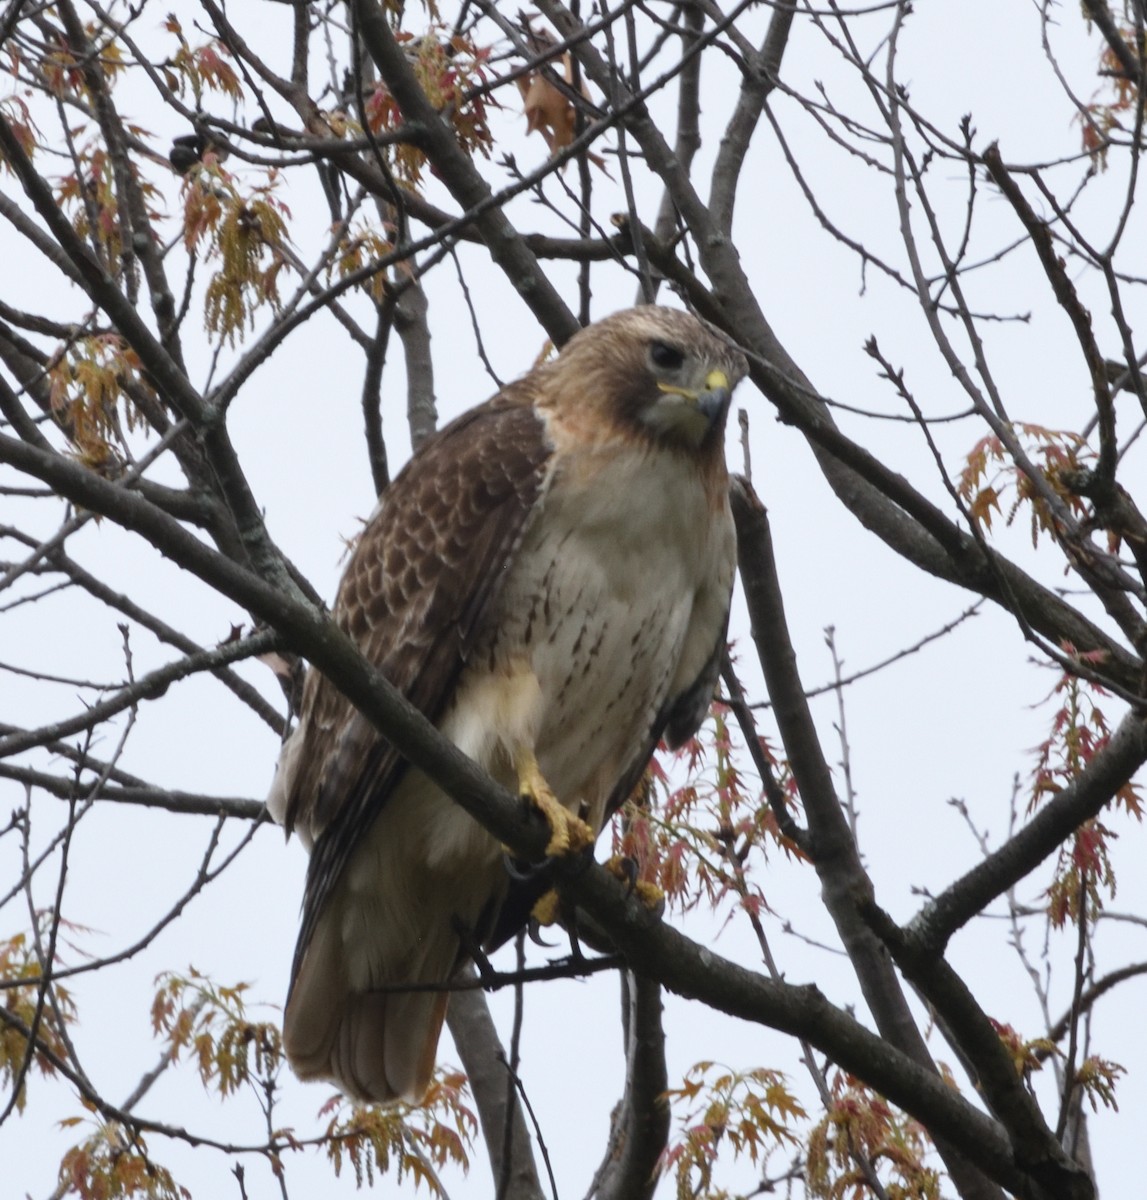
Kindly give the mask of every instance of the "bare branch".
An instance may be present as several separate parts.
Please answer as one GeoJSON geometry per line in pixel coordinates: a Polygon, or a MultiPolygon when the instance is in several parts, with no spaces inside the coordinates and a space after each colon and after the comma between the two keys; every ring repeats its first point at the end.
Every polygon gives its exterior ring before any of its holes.
{"type": "Polygon", "coordinates": [[[0,758],[11,756],[29,748],[60,740],[75,732],[91,729],[126,709],[135,708],[141,700],[152,699],[162,695],[172,683],[199,672],[214,670],[229,663],[265,653],[277,647],[279,639],[274,631],[267,630],[226,644],[214,650],[204,650],[162,667],[123,688],[107,699],[87,707],[83,713],[37,729],[0,738],[0,758]]]}
{"type": "Polygon", "coordinates": [[[665,1094],[668,1088],[660,985],[635,974],[624,974],[622,996],[626,1011],[627,1074],[624,1095],[615,1109],[606,1158],[597,1172],[588,1196],[600,1200],[638,1200],[653,1195],[659,1181],[658,1165],[668,1140],[670,1112],[665,1094]]]}
{"type": "MultiPolygon", "coordinates": [[[[530,1135],[514,1090],[512,1106],[507,1104],[505,1053],[490,1015],[484,995],[477,987],[454,992],[447,1014],[447,1022],[466,1071],[479,1113],[494,1180],[506,1179],[506,1195],[523,1200],[543,1200],[544,1195],[531,1150],[530,1135]],[[508,1161],[504,1156],[507,1129],[510,1152],[508,1161]]],[[[477,973],[471,965],[461,972],[464,978],[479,984],[477,973]]]]}
{"type": "Polygon", "coordinates": [[[1078,778],[1045,803],[1029,822],[1003,845],[928,903],[906,928],[906,936],[920,952],[939,955],[952,935],[990,903],[1048,858],[1079,825],[1098,814],[1147,760],[1147,725],[1141,715],[1128,713],[1105,746],[1097,752],[1078,778]]]}

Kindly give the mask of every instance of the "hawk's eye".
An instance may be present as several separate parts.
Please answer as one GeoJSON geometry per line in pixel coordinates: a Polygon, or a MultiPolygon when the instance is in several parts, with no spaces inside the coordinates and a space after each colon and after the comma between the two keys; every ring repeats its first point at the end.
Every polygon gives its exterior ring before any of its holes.
{"type": "Polygon", "coordinates": [[[686,359],[683,352],[677,348],[663,342],[656,341],[651,344],[649,353],[651,362],[657,367],[666,370],[675,370],[680,368],[686,359]]]}

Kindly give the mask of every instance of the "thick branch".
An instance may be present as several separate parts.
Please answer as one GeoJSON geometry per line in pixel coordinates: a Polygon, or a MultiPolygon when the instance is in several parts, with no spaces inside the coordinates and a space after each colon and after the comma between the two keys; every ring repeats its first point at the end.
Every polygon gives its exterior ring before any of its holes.
{"type": "Polygon", "coordinates": [[[1140,90],[1142,84],[1142,69],[1140,59],[1123,37],[1108,5],[1105,0],[1083,0],[1083,7],[1088,17],[1096,24],[1130,81],[1140,90]]]}
{"type": "Polygon", "coordinates": [[[434,368],[430,346],[431,336],[428,318],[428,303],[421,282],[413,276],[398,297],[393,310],[393,324],[402,342],[405,360],[407,387],[407,415],[412,447],[416,450],[435,430],[437,423],[437,412],[434,388],[434,368]]]}
{"type": "Polygon", "coordinates": [[[1050,1129],[1004,1043],[960,975],[941,957],[921,953],[883,911],[871,904],[866,913],[900,967],[941,1018],[946,1033],[973,1067],[976,1085],[990,1107],[1009,1131],[1018,1162],[1057,1196],[1090,1200],[1094,1195],[1093,1183],[1085,1170],[1067,1156],[1055,1133],[1050,1129]]]}
{"type": "Polygon", "coordinates": [[[767,980],[699,945],[667,925],[630,895],[625,884],[603,869],[591,869],[563,883],[563,892],[599,922],[633,967],[678,994],[734,1016],[804,1038],[847,1071],[857,1075],[977,1163],[986,1174],[1015,1195],[1030,1200],[1053,1200],[1054,1194],[1020,1170],[1003,1129],[963,1099],[935,1073],[919,1065],[828,1002],[815,985],[796,986],[767,980]]]}
{"type": "MultiPolygon", "coordinates": [[[[483,1135],[490,1159],[492,1179],[506,1181],[505,1195],[516,1200],[543,1200],[544,1196],[533,1155],[530,1136],[516,1091],[507,1088],[506,1056],[490,1014],[485,996],[478,986],[453,992],[447,1012],[447,1023],[466,1072],[479,1111],[483,1135]],[[509,1164],[505,1159],[507,1121],[511,1126],[509,1139],[509,1164]],[[507,1112],[507,1097],[513,1095],[512,1111],[507,1112]]],[[[471,965],[459,973],[467,982],[478,983],[477,973],[471,965]]]]}
{"type": "Polygon", "coordinates": [[[739,180],[752,137],[758,125],[765,101],[774,88],[795,13],[795,2],[783,0],[775,6],[761,51],[747,62],[737,105],[723,135],[713,171],[710,198],[714,222],[728,237],[732,234],[733,214],[739,180]]]}
{"type": "MultiPolygon", "coordinates": [[[[809,852],[821,883],[823,898],[851,961],[866,1002],[883,1036],[927,1070],[935,1070],[929,1051],[917,1027],[882,941],[874,933],[862,914],[872,902],[873,886],[861,863],[848,823],[840,806],[807,703],[787,625],[765,509],[745,479],[737,479],[731,492],[738,537],[738,560],[752,627],[779,729],[807,818],[809,852]]],[[[937,1146],[962,1197],[1000,1196],[973,1163],[957,1153],[942,1135],[936,1134],[937,1146]]]]}
{"type": "Polygon", "coordinates": [[[642,1200],[653,1195],[659,1179],[657,1167],[668,1140],[670,1111],[666,1095],[668,1080],[665,1057],[665,1036],[662,1024],[663,1003],[660,985],[639,975],[626,974],[623,1001],[626,1005],[627,1076],[623,1099],[615,1111],[606,1161],[597,1175],[589,1196],[598,1200],[642,1200]]]}

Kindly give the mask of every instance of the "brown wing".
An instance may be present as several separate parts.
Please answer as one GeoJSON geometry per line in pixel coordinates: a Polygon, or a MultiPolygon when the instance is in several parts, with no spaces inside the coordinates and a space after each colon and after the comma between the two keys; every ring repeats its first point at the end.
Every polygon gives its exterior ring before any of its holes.
{"type": "MultiPolygon", "coordinates": [[[[380,508],[360,538],[340,588],[333,616],[390,682],[435,723],[446,709],[478,627],[542,493],[551,452],[541,421],[519,387],[511,387],[494,400],[470,411],[429,439],[385,492],[380,508]]],[[[309,866],[292,982],[322,910],[354,850],[407,768],[399,749],[384,739],[322,675],[312,670],[305,685],[299,718],[303,742],[286,810],[286,828],[303,825],[315,839],[309,866]]]]}

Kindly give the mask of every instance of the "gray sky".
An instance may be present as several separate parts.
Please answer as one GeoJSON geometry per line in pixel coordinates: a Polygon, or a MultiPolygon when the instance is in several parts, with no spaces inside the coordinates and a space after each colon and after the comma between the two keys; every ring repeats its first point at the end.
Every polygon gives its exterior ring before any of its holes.
{"type": "MultiPolygon", "coordinates": [[[[977,860],[979,850],[949,800],[961,798],[995,845],[1005,835],[1013,772],[1028,773],[1050,720],[1053,673],[1034,665],[1012,619],[988,608],[948,637],[846,691],[846,717],[863,850],[882,904],[899,919],[977,860]]],[[[914,299],[823,234],[762,122],[747,166],[737,209],[738,242],[765,311],[790,351],[826,396],[870,411],[903,411],[862,345],[874,333],[929,416],[959,411],[967,402],[930,340],[914,299]]],[[[832,497],[802,439],[746,384],[736,400],[749,414],[754,482],[769,508],[792,630],[807,685],[831,678],[824,628],[832,625],[847,672],[874,664],[954,619],[975,599],[917,574],[865,531],[832,497]]],[[[374,505],[359,418],[360,357],[330,318],[318,318],[296,333],[240,394],[230,424],[272,534],[325,597],[334,597],[343,544],[374,505]]],[[[156,972],[193,966],[221,982],[250,981],[252,999],[278,1005],[284,996],[305,866],[303,851],[270,828],[144,954],[76,985],[84,1019],[75,1036],[84,1063],[107,1097],[121,1100],[160,1054],[145,1034],[156,972]]],[[[997,139],[1009,161],[1061,158],[1079,149],[1079,126],[1040,49],[1036,5],[966,0],[920,5],[900,44],[900,71],[914,104],[952,138],[963,112],[973,113],[977,148],[997,139]]],[[[522,1072],[565,1198],[585,1193],[622,1085],[616,978],[604,976],[527,991],[522,1072]]],[[[74,837],[64,910],[96,932],[84,942],[103,953],[132,943],[190,883],[210,833],[208,820],[101,807],[85,818],[74,837]]],[[[973,303],[1033,319],[989,326],[987,352],[1015,417],[1053,428],[1078,428],[1088,413],[1087,377],[1064,316],[1050,304],[1033,254],[1021,252],[968,281],[973,303]]],[[[204,793],[262,797],[278,751],[274,735],[200,679],[143,708],[121,765],[152,780],[204,793]]],[[[825,211],[850,234],[902,266],[890,180],[828,144],[794,102],[778,95],[773,106],[825,211]]],[[[243,614],[103,521],[77,537],[72,551],[206,645],[219,641],[243,614]]],[[[855,986],[838,956],[801,938],[836,945],[812,873],[773,853],[764,877],[773,952],[789,982],[814,981],[837,1003],[855,1002],[855,986]]],[[[122,646],[112,618],[99,627],[77,624],[68,594],[1,614],[3,660],[98,679],[122,676],[122,646]]],[[[1100,1113],[1091,1131],[1103,1195],[1119,1197],[1147,1094],[1138,1018],[1143,984],[1133,982],[1098,1007],[1094,1051],[1126,1065],[1117,1114],[1100,1113]]],[[[671,1081],[700,1059],[785,1069],[811,1106],[813,1093],[786,1038],[666,998],[671,1081]]],[[[80,1135],[52,1124],[80,1111],[66,1089],[33,1078],[27,1116],[0,1127],[0,1154],[13,1195],[49,1196],[59,1154],[80,1135]]],[[[1042,1031],[1034,995],[1000,920],[984,919],[958,935],[950,950],[987,1012],[1034,1036],[1042,1031]]],[[[453,273],[442,266],[427,280],[440,413],[444,420],[490,394],[453,273]]],[[[542,337],[510,287],[471,250],[462,253],[488,353],[504,380],[523,372],[542,349],[542,337]]],[[[262,1120],[249,1093],[217,1105],[186,1063],[162,1077],[144,1107],[150,1115],[238,1141],[259,1140],[262,1120]]],[[[918,430],[840,414],[841,425],[939,502],[945,491],[918,430]]],[[[858,86],[807,20],[798,19],[782,75],[789,86],[807,94],[818,80],[841,107],[859,104],[858,86]]],[[[1075,5],[1064,5],[1054,42],[1063,70],[1082,99],[1092,96],[1098,39],[1086,36],[1075,5]]],[[[152,1137],[149,1148],[197,1196],[228,1194],[227,1161],[152,1137]]],[[[1116,817],[1117,911],[1147,911],[1140,830],[1116,817]]],[[[54,689],[49,712],[24,680],[3,677],[5,718],[28,724],[77,710],[75,689],[54,689]]],[[[726,956],[754,966],[759,955],[743,916],[726,924],[695,913],[682,926],[726,956]]],[[[1115,162],[1081,201],[1080,218],[1103,243],[1126,184],[1115,162]]],[[[406,458],[404,379],[396,341],[383,387],[392,467],[406,458]]],[[[328,1088],[300,1085],[284,1071],[279,1122],[311,1135],[328,1088]]],[[[1095,940],[1099,971],[1143,957],[1141,928],[1102,921],[1095,940]]],[[[1024,515],[996,543],[1050,585],[1064,585],[1056,552],[1032,553],[1024,515]]],[[[956,166],[935,163],[934,196],[947,234],[958,237],[967,192],[956,166]]],[[[981,186],[979,241],[984,256],[1019,235],[1011,210],[981,186]]],[[[510,101],[493,123],[526,169],[541,161],[545,148],[510,101]]],[[[290,193],[295,240],[308,251],[327,225],[318,189],[290,193]]],[[[738,80],[718,70],[705,82],[706,155],[711,155],[738,80]]],[[[4,256],[21,274],[28,309],[42,288],[62,293],[25,247],[5,232],[4,256]]],[[[595,316],[633,303],[633,281],[603,268],[595,283],[595,316]]],[[[1071,932],[1051,935],[1057,1016],[1069,998],[1071,932]]],[[[1108,354],[1118,350],[1104,298],[1081,272],[1078,282],[1108,354]]],[[[733,631],[752,698],[764,698],[739,598],[733,631]]],[[[938,429],[952,471],[982,431],[967,422],[938,429]]],[[[445,1177],[453,1196],[491,1194],[480,1146],[470,1180],[445,1177]]],[[[32,811],[38,840],[63,823],[64,808],[38,794],[32,811]]],[[[293,1195],[317,1194],[325,1170],[290,1160],[293,1195]]],[[[264,4],[256,21],[269,46],[286,32],[287,10],[264,4]]],[[[595,179],[601,217],[625,207],[615,174],[595,179]]],[[[132,641],[137,674],[171,655],[139,634],[132,641]]],[[[824,696],[813,709],[835,759],[836,699],[824,696]]],[[[273,1194],[271,1173],[251,1159],[246,1182],[251,1198],[273,1194]]],[[[1133,211],[1128,269],[1143,275],[1141,210],[1133,211]]],[[[163,139],[184,131],[151,105],[138,116],[163,139]]],[[[726,1187],[752,1190],[751,1166],[722,1167],[726,1187]]],[[[511,209],[530,228],[545,228],[545,212],[521,199],[511,209]]],[[[27,916],[13,904],[0,912],[0,934],[24,926],[27,916]]],[[[659,193],[639,177],[639,206],[651,221],[659,193]]],[[[268,670],[253,663],[240,671],[276,698],[268,670]]],[[[510,1029],[511,996],[490,999],[501,1030],[510,1029]]],[[[20,789],[0,783],[2,813],[25,802],[20,789]]],[[[1128,288],[1130,325],[1143,327],[1142,297],[1128,288]]],[[[12,877],[14,847],[0,842],[0,878],[12,877]]],[[[1019,888],[1024,901],[1038,903],[1043,873],[1019,888]]],[[[891,17],[875,14],[868,35],[874,48],[891,17]]],[[[742,464],[735,422],[727,446],[731,465],[742,464]]],[[[1084,171],[1078,162],[1060,169],[1061,187],[1084,171]]],[[[1027,949],[1043,969],[1036,926],[1027,949]]],[[[1123,707],[1110,699],[1103,705],[1113,726],[1123,707]]],[[[353,1177],[321,1193],[349,1194],[353,1177]]],[[[456,1061],[446,1036],[439,1059],[456,1061]]],[[[175,182],[162,180],[174,212],[175,182]]],[[[48,873],[36,899],[49,903],[48,873]]],[[[201,382],[211,361],[203,344],[201,382]]]]}

